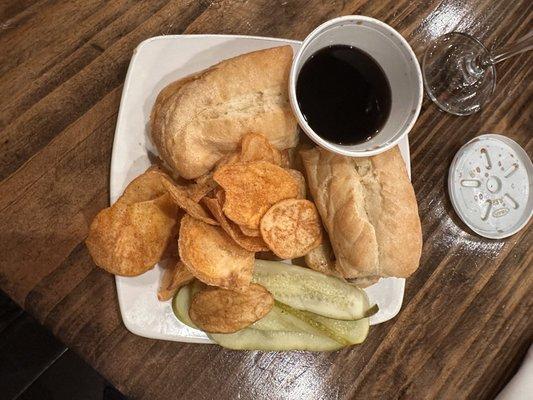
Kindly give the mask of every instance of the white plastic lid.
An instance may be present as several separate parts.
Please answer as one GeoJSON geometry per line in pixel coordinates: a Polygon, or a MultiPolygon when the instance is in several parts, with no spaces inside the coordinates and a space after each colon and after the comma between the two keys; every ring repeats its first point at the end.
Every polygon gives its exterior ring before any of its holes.
{"type": "Polygon", "coordinates": [[[467,225],[475,232],[487,238],[499,239],[511,236],[527,224],[533,212],[533,198],[530,194],[533,180],[533,168],[532,163],[527,154],[516,142],[504,136],[495,134],[486,134],[475,138],[463,146],[456,154],[451,164],[448,179],[448,187],[451,201],[456,212],[463,221],[467,225]]]}

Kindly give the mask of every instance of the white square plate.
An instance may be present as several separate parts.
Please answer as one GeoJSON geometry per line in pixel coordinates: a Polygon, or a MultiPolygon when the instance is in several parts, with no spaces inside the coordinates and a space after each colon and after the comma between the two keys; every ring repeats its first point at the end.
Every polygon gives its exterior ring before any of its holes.
{"type": "MultiPolygon", "coordinates": [[[[281,39],[230,35],[171,35],[151,38],[141,43],[134,52],[128,71],[123,90],[113,146],[110,182],[110,202],[115,202],[129,182],[148,168],[150,164],[148,153],[157,154],[148,137],[148,127],[151,109],[160,90],[173,81],[206,68],[225,59],[247,52],[283,45],[291,45],[296,52],[301,42],[281,39]]],[[[115,277],[121,314],[125,325],[132,333],[149,338],[201,343],[211,343],[204,333],[185,326],[174,317],[170,302],[159,302],[156,295],[160,278],[161,270],[158,266],[138,277],[115,277]]],[[[380,312],[371,318],[371,324],[377,324],[390,319],[398,313],[402,304],[405,279],[387,278],[366,289],[371,302],[379,304],[380,312]]],[[[409,149],[407,137],[399,145],[410,176],[409,149]]]]}

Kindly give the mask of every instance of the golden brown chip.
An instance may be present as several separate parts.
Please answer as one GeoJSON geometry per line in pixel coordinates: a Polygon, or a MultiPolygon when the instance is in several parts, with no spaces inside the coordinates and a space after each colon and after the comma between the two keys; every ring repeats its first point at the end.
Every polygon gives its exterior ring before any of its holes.
{"type": "Polygon", "coordinates": [[[163,260],[169,261],[177,256],[178,252],[177,242],[178,238],[180,224],[181,220],[186,213],[181,209],[180,209],[174,204],[177,209],[176,218],[176,223],[174,227],[172,232],[171,237],[168,242],[168,244],[161,258],[163,260]]]}
{"type": "Polygon", "coordinates": [[[153,200],[129,204],[118,202],[111,207],[102,210],[95,218],[91,224],[86,242],[89,251],[95,263],[100,267],[116,275],[133,276],[141,274],[152,268],[161,258],[169,241],[172,237],[177,216],[177,209],[167,193],[153,200]]]}
{"type": "Polygon", "coordinates": [[[235,163],[240,162],[240,152],[233,152],[227,154],[223,157],[221,159],[217,164],[215,171],[224,165],[234,164],[235,163]]]}
{"type": "Polygon", "coordinates": [[[244,235],[254,237],[260,237],[261,235],[259,229],[253,229],[242,226],[239,225],[239,228],[244,235]]]}
{"type": "Polygon", "coordinates": [[[211,192],[218,186],[216,182],[212,179],[212,174],[208,174],[198,178],[194,184],[188,186],[187,188],[189,196],[194,202],[198,203],[203,198],[211,192]]]}
{"type": "Polygon", "coordinates": [[[212,225],[218,225],[218,222],[211,218],[203,207],[192,199],[191,198],[186,188],[175,184],[169,177],[161,176],[161,180],[163,185],[170,195],[173,201],[188,214],[195,218],[212,225]]]}
{"type": "Polygon", "coordinates": [[[214,194],[214,198],[217,199],[217,200],[222,207],[224,207],[223,206],[225,202],[225,194],[223,189],[219,187],[215,190],[214,194]]]}
{"type": "Polygon", "coordinates": [[[194,276],[192,275],[181,261],[179,261],[168,268],[164,269],[159,290],[157,296],[160,301],[164,301],[168,300],[173,297],[180,287],[181,287],[193,280],[194,276]]]}
{"type": "Polygon", "coordinates": [[[292,169],[288,169],[287,171],[293,176],[298,183],[298,198],[301,199],[306,199],[306,183],[305,179],[303,175],[300,171],[292,169]]]}
{"type": "Polygon", "coordinates": [[[314,204],[308,200],[298,199],[290,199],[281,201],[270,208],[262,218],[260,228],[263,239],[274,253],[278,256],[285,259],[290,259],[303,256],[321,243],[321,239],[322,227],[320,218],[314,204]]]}
{"type": "Polygon", "coordinates": [[[188,270],[197,278],[207,284],[235,290],[243,290],[249,285],[252,275],[254,259],[254,253],[246,250],[235,243],[220,227],[213,226],[187,215],[182,218],[179,235],[178,244],[180,258],[185,264],[188,270]]]}
{"type": "Polygon", "coordinates": [[[194,295],[190,305],[189,314],[192,321],[201,329],[207,332],[216,333],[231,333],[242,329],[261,319],[272,309],[274,302],[272,295],[263,287],[257,284],[250,284],[245,291],[239,292],[218,288],[207,288],[200,291],[194,295]]]}
{"type": "Polygon", "coordinates": [[[240,151],[226,154],[217,164],[217,169],[224,165],[228,165],[243,162],[247,162],[264,161],[272,163],[279,166],[282,164],[282,155],[280,151],[272,145],[265,136],[257,133],[248,133],[241,138],[240,151]]]}
{"type": "Polygon", "coordinates": [[[216,199],[204,198],[204,203],[211,212],[215,218],[220,224],[224,231],[239,245],[245,249],[252,252],[266,251],[270,250],[261,237],[252,237],[244,235],[237,225],[231,221],[229,221],[223,212],[222,207],[216,199]]]}
{"type": "Polygon", "coordinates": [[[240,162],[246,162],[265,161],[279,166],[281,165],[282,159],[280,151],[272,145],[265,136],[255,133],[250,133],[243,136],[241,143],[241,147],[240,162]]]}
{"type": "Polygon", "coordinates": [[[296,198],[298,194],[298,184],[291,174],[284,169],[271,163],[260,161],[248,163],[239,163],[221,166],[214,174],[214,180],[224,189],[225,197],[223,209],[227,217],[237,224],[253,229],[258,229],[261,218],[272,205],[284,199],[296,198]]]}
{"type": "Polygon", "coordinates": [[[166,189],[162,184],[160,176],[164,173],[160,167],[154,166],[148,168],[146,172],[138,176],[132,181],[128,185],[121,196],[116,203],[129,204],[152,200],[166,193],[166,189]]]}

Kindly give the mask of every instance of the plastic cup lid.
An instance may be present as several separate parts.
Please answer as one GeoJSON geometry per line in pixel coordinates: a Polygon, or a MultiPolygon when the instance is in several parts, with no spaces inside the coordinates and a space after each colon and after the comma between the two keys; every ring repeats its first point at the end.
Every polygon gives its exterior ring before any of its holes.
{"type": "Polygon", "coordinates": [[[532,163],[527,154],[516,142],[504,136],[493,134],[486,134],[478,137],[465,144],[456,154],[451,164],[448,179],[448,187],[451,201],[456,212],[465,224],[478,234],[488,238],[499,239],[511,236],[527,224],[533,212],[533,198],[530,194],[533,180],[533,168],[532,163]]]}

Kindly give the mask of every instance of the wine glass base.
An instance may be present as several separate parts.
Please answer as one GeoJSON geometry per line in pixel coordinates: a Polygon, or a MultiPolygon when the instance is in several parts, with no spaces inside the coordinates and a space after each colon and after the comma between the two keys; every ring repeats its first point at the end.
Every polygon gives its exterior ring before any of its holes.
{"type": "Polygon", "coordinates": [[[435,104],[442,110],[455,115],[463,116],[472,114],[480,110],[491,96],[494,90],[496,81],[496,73],[494,65],[488,65],[481,68],[478,61],[489,56],[489,51],[476,39],[463,33],[453,32],[439,37],[431,42],[424,56],[422,68],[425,88],[428,95],[435,104]]]}

